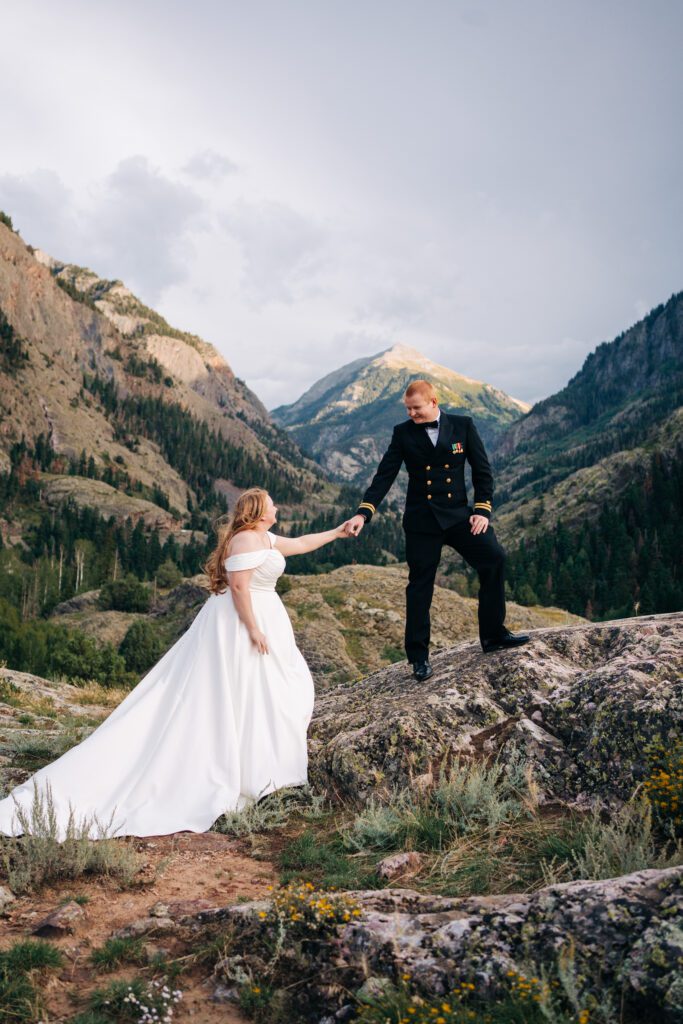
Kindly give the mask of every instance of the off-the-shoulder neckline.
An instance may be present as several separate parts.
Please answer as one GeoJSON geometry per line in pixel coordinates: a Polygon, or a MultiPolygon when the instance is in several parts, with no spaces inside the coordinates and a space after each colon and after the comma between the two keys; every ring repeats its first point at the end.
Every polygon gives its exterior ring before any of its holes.
{"type": "Polygon", "coordinates": [[[227,558],[237,557],[235,556],[255,553],[261,550],[265,550],[266,551],[275,549],[276,536],[268,529],[265,534],[269,542],[267,546],[260,546],[257,548],[249,548],[242,551],[234,552],[226,555],[227,558]]]}

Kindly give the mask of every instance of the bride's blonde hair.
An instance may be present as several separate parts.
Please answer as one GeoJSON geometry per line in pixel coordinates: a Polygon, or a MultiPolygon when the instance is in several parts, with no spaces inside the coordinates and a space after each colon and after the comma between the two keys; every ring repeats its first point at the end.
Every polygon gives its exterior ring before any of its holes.
{"type": "Polygon", "coordinates": [[[237,533],[253,529],[265,514],[268,492],[261,488],[255,487],[243,492],[236,501],[234,509],[227,521],[218,528],[218,543],[202,568],[209,578],[209,585],[212,593],[220,594],[228,590],[228,577],[224,563],[231,540],[237,533]]]}

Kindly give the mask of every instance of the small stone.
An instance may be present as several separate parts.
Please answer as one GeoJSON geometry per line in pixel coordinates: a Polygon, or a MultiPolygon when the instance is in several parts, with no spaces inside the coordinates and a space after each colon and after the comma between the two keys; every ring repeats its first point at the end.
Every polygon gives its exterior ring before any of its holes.
{"type": "Polygon", "coordinates": [[[210,998],[210,1001],[217,1003],[235,1003],[239,1002],[239,991],[234,987],[229,987],[219,983],[215,988],[213,993],[210,998]]]}
{"type": "Polygon", "coordinates": [[[74,931],[74,925],[85,916],[82,907],[74,901],[70,901],[53,910],[32,929],[32,934],[44,937],[58,937],[74,931]]]}
{"type": "Polygon", "coordinates": [[[169,917],[145,917],[137,920],[113,933],[111,937],[118,938],[126,938],[137,937],[153,931],[172,931],[176,929],[176,923],[169,917]]]}
{"type": "Polygon", "coordinates": [[[169,917],[169,912],[168,905],[161,901],[157,901],[149,910],[149,916],[154,917],[169,917]]]}
{"type": "Polygon", "coordinates": [[[0,886],[0,913],[5,913],[6,908],[17,899],[10,889],[4,886],[0,886]]]}
{"type": "Polygon", "coordinates": [[[386,857],[378,864],[377,871],[381,878],[392,879],[398,876],[410,876],[415,874],[420,868],[422,864],[422,856],[418,853],[414,851],[409,851],[396,854],[386,857]]]}
{"type": "Polygon", "coordinates": [[[148,942],[143,944],[143,952],[148,963],[152,964],[156,961],[163,960],[169,957],[171,952],[170,947],[157,946],[150,942],[148,942]]]}
{"type": "Polygon", "coordinates": [[[361,1002],[371,998],[381,997],[385,992],[393,987],[391,979],[387,978],[381,978],[374,976],[370,976],[356,992],[356,996],[361,1002]]]}

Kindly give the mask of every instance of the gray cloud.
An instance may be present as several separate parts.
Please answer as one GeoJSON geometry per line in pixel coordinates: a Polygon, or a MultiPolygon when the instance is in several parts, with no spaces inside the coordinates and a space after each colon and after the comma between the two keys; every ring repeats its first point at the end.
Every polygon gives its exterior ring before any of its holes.
{"type": "Polygon", "coordinates": [[[213,150],[207,149],[194,155],[182,168],[183,173],[198,180],[220,181],[227,176],[235,173],[239,170],[238,165],[228,158],[213,150]]]}
{"type": "Polygon", "coordinates": [[[23,174],[0,174],[0,207],[11,215],[14,226],[26,241],[54,255],[64,252],[77,252],[80,235],[79,227],[74,220],[75,196],[54,171],[42,168],[23,174]]]}
{"type": "Polygon", "coordinates": [[[0,199],[28,242],[126,282],[171,321],[207,337],[270,406],[294,399],[318,377],[346,362],[401,341],[437,361],[530,401],[563,387],[588,353],[682,287],[683,137],[676,129],[683,86],[683,6],[675,0],[576,0],[568,5],[538,0],[428,0],[376,0],[371,4],[220,0],[196,0],[191,19],[182,0],[118,0],[115,10],[77,0],[52,8],[41,0],[26,0],[9,8],[2,26],[13,41],[0,62],[0,95],[6,96],[0,199]],[[43,82],[58,82],[69,103],[52,103],[43,82]],[[42,75],[26,75],[26,53],[42,75]]]}
{"type": "Polygon", "coordinates": [[[106,276],[127,277],[127,283],[133,290],[140,289],[149,303],[157,302],[164,289],[188,279],[188,264],[193,252],[190,233],[208,226],[204,213],[204,202],[193,190],[172,180],[151,166],[144,156],[136,155],[121,161],[116,170],[105,179],[98,191],[89,226],[91,249],[106,276]]]}
{"type": "Polygon", "coordinates": [[[102,277],[121,278],[150,304],[157,302],[164,290],[187,279],[192,250],[191,233],[208,227],[203,200],[187,186],[175,182],[150,165],[146,157],[137,155],[122,160],[113,172],[78,195],[66,186],[55,171],[41,169],[24,175],[4,175],[0,177],[0,206],[10,211],[26,240],[66,262],[86,263],[102,277]]]}
{"type": "Polygon", "coordinates": [[[281,203],[272,201],[255,204],[242,201],[237,202],[220,219],[226,231],[240,242],[244,260],[243,273],[244,293],[255,309],[274,302],[288,304],[313,287],[316,276],[320,269],[325,235],[321,228],[299,212],[281,203]]]}

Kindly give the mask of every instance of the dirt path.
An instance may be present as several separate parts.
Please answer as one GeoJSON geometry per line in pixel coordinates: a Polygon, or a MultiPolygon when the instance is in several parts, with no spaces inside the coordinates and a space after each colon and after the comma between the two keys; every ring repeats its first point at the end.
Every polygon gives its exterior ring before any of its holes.
{"type": "MultiPolygon", "coordinates": [[[[104,987],[113,979],[139,977],[143,969],[130,965],[113,972],[95,971],[89,961],[90,952],[101,945],[116,931],[146,916],[157,902],[205,900],[216,907],[268,895],[268,885],[277,884],[271,864],[251,858],[243,845],[234,839],[215,832],[200,833],[183,832],[172,835],[129,840],[145,859],[144,877],[150,880],[141,887],[120,891],[115,880],[104,877],[85,877],[46,887],[37,894],[19,897],[0,919],[0,949],[31,937],[32,929],[49,913],[66,900],[83,897],[84,917],[75,923],[73,933],[50,939],[65,955],[65,968],[51,975],[44,993],[48,1013],[42,1020],[51,1024],[67,1021],[85,1006],[88,994],[96,988],[104,987]]],[[[245,1020],[231,1004],[210,1002],[215,985],[206,981],[209,968],[182,974],[175,984],[184,994],[174,1010],[174,1020],[241,1022],[245,1020]]],[[[143,939],[150,950],[163,948],[171,958],[193,952],[173,935],[160,933],[143,939]]]]}

